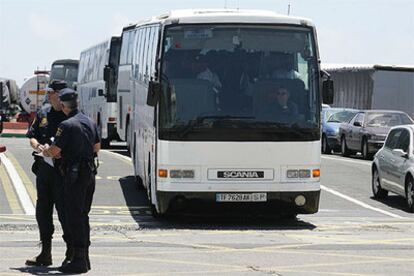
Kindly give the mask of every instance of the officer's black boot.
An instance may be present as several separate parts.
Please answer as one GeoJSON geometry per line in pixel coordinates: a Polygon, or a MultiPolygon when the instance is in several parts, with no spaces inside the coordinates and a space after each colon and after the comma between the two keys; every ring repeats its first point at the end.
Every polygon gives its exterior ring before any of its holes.
{"type": "Polygon", "coordinates": [[[66,265],[73,260],[74,256],[74,248],[72,246],[68,245],[67,244],[65,255],[65,259],[63,261],[61,265],[62,267],[66,265]]]}
{"type": "Polygon", "coordinates": [[[86,259],[88,271],[92,268],[91,267],[89,255],[89,248],[90,247],[86,248],[86,259]]]}
{"type": "Polygon", "coordinates": [[[66,265],[59,268],[59,272],[60,271],[64,273],[86,273],[88,270],[86,258],[86,249],[84,248],[74,248],[74,257],[71,262],[70,262],[66,265]]]}
{"type": "Polygon", "coordinates": [[[40,254],[32,259],[28,259],[25,264],[29,266],[48,266],[52,265],[51,246],[51,240],[41,241],[42,249],[40,253],[40,254]]]}

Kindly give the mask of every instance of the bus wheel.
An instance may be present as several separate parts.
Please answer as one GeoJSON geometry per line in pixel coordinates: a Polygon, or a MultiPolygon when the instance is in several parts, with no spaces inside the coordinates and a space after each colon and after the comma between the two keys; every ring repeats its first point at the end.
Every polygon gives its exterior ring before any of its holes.
{"type": "Polygon", "coordinates": [[[296,221],[297,219],[297,214],[293,213],[285,213],[287,214],[283,214],[279,217],[283,220],[290,221],[296,221]]]}
{"type": "Polygon", "coordinates": [[[127,147],[127,151],[131,156],[131,130],[129,122],[129,120],[126,126],[126,131],[125,136],[126,136],[125,138],[127,147]]]}
{"type": "Polygon", "coordinates": [[[148,189],[147,193],[148,197],[150,210],[151,214],[154,218],[162,218],[163,216],[163,214],[159,213],[156,208],[156,207],[152,202],[152,188],[151,171],[150,158],[148,158],[148,189]]]}
{"type": "Polygon", "coordinates": [[[110,139],[101,139],[101,148],[104,149],[108,149],[110,146],[110,139]]]}

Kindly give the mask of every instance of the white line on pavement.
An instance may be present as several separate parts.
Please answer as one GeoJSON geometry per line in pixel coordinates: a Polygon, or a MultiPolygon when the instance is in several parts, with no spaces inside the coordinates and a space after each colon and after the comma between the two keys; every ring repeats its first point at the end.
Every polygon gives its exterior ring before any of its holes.
{"type": "Polygon", "coordinates": [[[333,157],[322,155],[322,158],[325,159],[333,160],[338,161],[351,163],[355,164],[371,166],[372,162],[367,161],[353,160],[348,159],[344,158],[339,158],[333,157]]]}
{"type": "Polygon", "coordinates": [[[34,206],[24,185],[19,175],[10,160],[6,157],[4,153],[1,153],[0,156],[1,160],[4,165],[9,176],[13,184],[21,204],[24,210],[27,215],[33,215],[35,214],[35,210],[34,206]]]}
{"type": "Polygon", "coordinates": [[[392,213],[372,206],[362,202],[356,199],[352,198],[337,191],[321,185],[321,189],[335,195],[354,203],[363,207],[386,215],[391,217],[396,218],[403,219],[404,217],[397,215],[392,213]]]}

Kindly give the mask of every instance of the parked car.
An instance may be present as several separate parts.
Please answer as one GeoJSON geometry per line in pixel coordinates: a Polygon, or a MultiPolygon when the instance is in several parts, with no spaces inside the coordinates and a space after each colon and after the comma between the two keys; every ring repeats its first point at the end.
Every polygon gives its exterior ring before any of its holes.
{"type": "Polygon", "coordinates": [[[339,128],[340,124],[345,122],[349,122],[358,111],[359,110],[340,108],[324,108],[322,111],[322,134],[321,149],[322,153],[329,154],[333,151],[340,151],[340,143],[339,128]]]}
{"type": "Polygon", "coordinates": [[[391,128],[384,145],[376,154],[372,166],[372,189],[374,198],[381,199],[386,198],[389,191],[405,197],[409,211],[414,213],[414,125],[407,125],[405,126],[399,126],[391,128]]]}
{"type": "Polygon", "coordinates": [[[341,151],[343,156],[349,156],[349,155],[357,152],[361,152],[364,159],[371,159],[374,154],[383,146],[386,136],[390,128],[394,126],[413,124],[414,122],[406,113],[400,111],[378,110],[367,110],[358,112],[350,121],[351,122],[341,124],[339,130],[339,134],[341,138],[341,151]]]}

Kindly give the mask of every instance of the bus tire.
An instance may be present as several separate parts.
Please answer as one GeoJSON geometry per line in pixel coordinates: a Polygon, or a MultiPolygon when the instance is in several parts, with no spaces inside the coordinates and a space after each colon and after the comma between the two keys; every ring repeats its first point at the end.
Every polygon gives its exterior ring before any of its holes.
{"type": "Polygon", "coordinates": [[[125,138],[127,149],[128,154],[131,155],[131,140],[130,142],[131,138],[129,132],[131,131],[130,128],[130,124],[128,119],[126,126],[125,137],[125,138]]]}
{"type": "Polygon", "coordinates": [[[101,148],[104,149],[108,149],[110,146],[110,139],[101,139],[101,148]]]}
{"type": "Polygon", "coordinates": [[[157,218],[159,218],[158,219],[163,217],[163,214],[159,212],[158,211],[155,205],[155,204],[152,203],[152,188],[151,171],[151,167],[150,158],[148,158],[148,189],[147,193],[148,197],[150,210],[152,217],[157,218]]]}
{"type": "Polygon", "coordinates": [[[295,213],[285,213],[287,214],[282,214],[280,218],[283,220],[290,221],[296,221],[297,219],[297,214],[295,213]]]}

